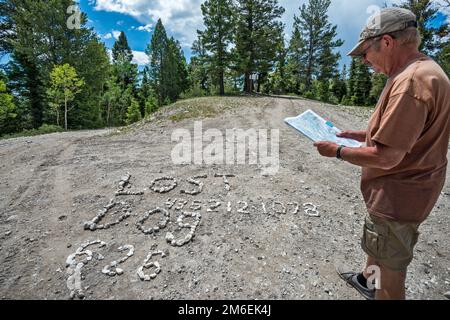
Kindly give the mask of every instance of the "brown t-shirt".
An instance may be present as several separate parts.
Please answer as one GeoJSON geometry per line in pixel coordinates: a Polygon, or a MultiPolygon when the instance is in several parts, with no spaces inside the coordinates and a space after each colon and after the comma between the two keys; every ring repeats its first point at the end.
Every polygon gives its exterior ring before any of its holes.
{"type": "Polygon", "coordinates": [[[365,168],[362,171],[361,188],[369,213],[377,216],[405,222],[421,223],[426,219],[432,210],[441,192],[445,182],[447,163],[447,156],[450,134],[450,81],[439,65],[429,58],[423,57],[410,64],[403,71],[389,79],[368,125],[366,144],[371,147],[378,143],[407,152],[406,156],[395,168],[388,170],[365,168]]]}

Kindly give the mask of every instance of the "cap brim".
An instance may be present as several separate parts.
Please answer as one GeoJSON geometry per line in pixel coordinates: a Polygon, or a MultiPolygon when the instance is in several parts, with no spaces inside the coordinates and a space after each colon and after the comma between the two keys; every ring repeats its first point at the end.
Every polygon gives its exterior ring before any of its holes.
{"type": "Polygon", "coordinates": [[[357,56],[361,55],[362,51],[363,51],[362,49],[363,45],[366,40],[360,40],[354,48],[348,53],[346,54],[349,56],[357,56]]]}

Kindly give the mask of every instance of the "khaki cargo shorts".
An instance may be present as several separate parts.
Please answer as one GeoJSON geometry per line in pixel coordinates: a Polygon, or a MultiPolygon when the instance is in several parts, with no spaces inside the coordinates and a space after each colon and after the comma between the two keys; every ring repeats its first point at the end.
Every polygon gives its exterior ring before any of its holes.
{"type": "Polygon", "coordinates": [[[414,223],[403,223],[377,217],[370,214],[366,216],[361,243],[362,248],[367,254],[375,259],[380,264],[394,271],[405,271],[413,258],[413,250],[418,240],[419,233],[418,230],[420,224],[414,223]]]}

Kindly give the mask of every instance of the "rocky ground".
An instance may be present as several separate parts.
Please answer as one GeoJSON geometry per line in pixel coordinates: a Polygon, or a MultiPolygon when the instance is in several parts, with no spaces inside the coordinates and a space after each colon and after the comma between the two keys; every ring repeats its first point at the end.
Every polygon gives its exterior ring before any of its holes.
{"type": "MultiPolygon", "coordinates": [[[[319,157],[311,142],[283,123],[285,117],[297,115],[310,108],[327,117],[342,129],[364,129],[371,109],[331,106],[311,101],[284,97],[225,97],[187,100],[165,109],[146,121],[125,129],[60,133],[34,137],[0,140],[0,298],[5,299],[139,299],[360,299],[359,295],[343,283],[335,273],[335,266],[343,263],[354,269],[362,268],[364,255],[359,245],[365,209],[359,189],[360,169],[347,163],[319,157]],[[176,143],[171,141],[173,130],[183,128],[193,132],[194,120],[202,120],[203,130],[215,128],[225,133],[227,129],[280,129],[280,168],[276,175],[263,175],[262,165],[173,165],[171,153],[176,143]],[[154,192],[174,185],[170,177],[176,178],[177,187],[165,193],[154,192]],[[180,217],[181,211],[198,212],[190,216],[180,217]],[[198,195],[188,193],[198,189],[201,184],[203,189],[198,195]],[[219,174],[229,174],[227,185],[219,174]],[[158,207],[165,210],[153,212],[158,207]]],[[[450,186],[448,181],[437,205],[428,220],[421,227],[421,235],[407,280],[407,299],[445,299],[450,290],[450,255],[449,230],[450,186]]]]}

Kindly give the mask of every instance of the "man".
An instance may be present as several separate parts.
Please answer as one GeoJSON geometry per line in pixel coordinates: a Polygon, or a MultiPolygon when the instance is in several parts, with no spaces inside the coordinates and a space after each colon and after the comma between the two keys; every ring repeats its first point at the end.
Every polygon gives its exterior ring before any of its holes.
{"type": "Polygon", "coordinates": [[[359,42],[348,55],[358,56],[376,72],[386,74],[389,78],[375,110],[370,120],[366,131],[343,131],[339,136],[353,139],[366,143],[366,147],[358,148],[347,148],[328,142],[314,143],[322,157],[334,157],[362,167],[361,190],[368,210],[361,243],[363,250],[368,254],[366,269],[361,273],[338,270],[339,275],[368,299],[405,299],[405,281],[407,269],[413,257],[413,249],[419,236],[418,227],[429,215],[438,199],[445,182],[450,131],[450,81],[442,69],[432,60],[418,51],[421,42],[415,15],[408,10],[397,8],[386,8],[372,18],[361,34],[359,42]],[[379,270],[381,287],[371,290],[367,283],[367,279],[371,279],[371,271],[374,265],[379,270]]]}

